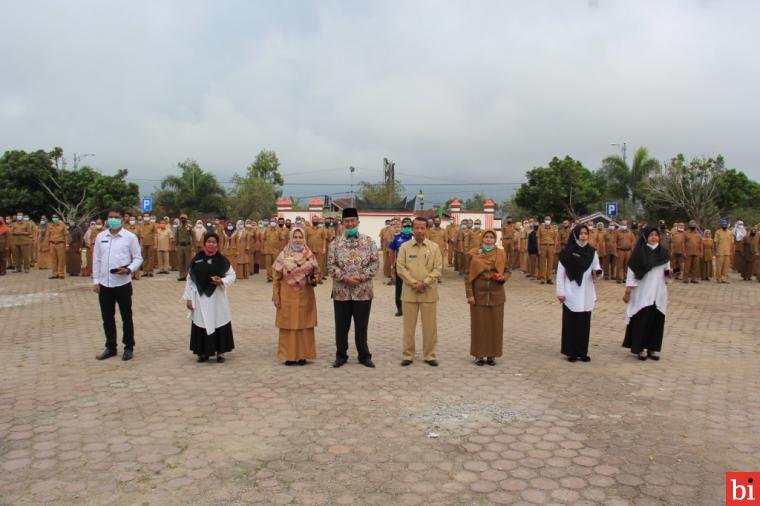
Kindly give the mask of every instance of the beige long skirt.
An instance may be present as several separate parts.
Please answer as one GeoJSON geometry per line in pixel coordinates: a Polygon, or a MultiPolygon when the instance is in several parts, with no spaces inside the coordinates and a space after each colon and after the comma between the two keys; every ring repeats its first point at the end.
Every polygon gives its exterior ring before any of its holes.
{"type": "Polygon", "coordinates": [[[279,343],[277,359],[281,361],[316,360],[315,332],[314,328],[296,330],[284,329],[279,329],[279,343]]]}

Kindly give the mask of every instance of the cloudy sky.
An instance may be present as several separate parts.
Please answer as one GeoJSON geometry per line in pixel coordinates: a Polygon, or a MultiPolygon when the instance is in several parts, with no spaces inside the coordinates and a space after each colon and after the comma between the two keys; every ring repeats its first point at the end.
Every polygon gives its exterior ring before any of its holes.
{"type": "Polygon", "coordinates": [[[380,181],[383,156],[396,160],[397,176],[412,194],[422,189],[431,203],[481,190],[503,199],[532,167],[545,164],[553,156],[572,155],[593,171],[604,156],[617,151],[610,143],[627,141],[630,153],[641,144],[662,160],[682,151],[686,156],[724,154],[728,163],[760,181],[760,159],[757,143],[760,121],[760,29],[760,1],[698,0],[410,1],[203,1],[25,1],[0,0],[0,150],[63,147],[68,154],[96,153],[88,161],[107,174],[124,167],[146,192],[183,159],[193,158],[223,181],[244,170],[260,149],[274,149],[280,157],[289,195],[304,196],[349,190],[348,165],[357,166],[356,180],[380,181]]]}

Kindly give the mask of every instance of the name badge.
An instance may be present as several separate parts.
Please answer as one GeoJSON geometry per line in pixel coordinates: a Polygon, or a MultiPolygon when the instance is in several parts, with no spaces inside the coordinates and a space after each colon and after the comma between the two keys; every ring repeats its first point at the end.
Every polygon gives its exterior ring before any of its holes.
{"type": "Polygon", "coordinates": [[[410,253],[409,258],[417,258],[417,255],[413,255],[411,254],[410,253]]]}

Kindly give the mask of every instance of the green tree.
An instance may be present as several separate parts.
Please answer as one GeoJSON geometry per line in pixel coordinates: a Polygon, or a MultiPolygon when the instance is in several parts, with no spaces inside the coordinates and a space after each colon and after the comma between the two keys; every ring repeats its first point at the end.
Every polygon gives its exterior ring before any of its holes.
{"type": "Polygon", "coordinates": [[[642,193],[646,187],[647,178],[660,168],[660,162],[650,157],[647,148],[639,147],[634,154],[630,167],[621,156],[611,155],[604,159],[601,174],[607,178],[607,192],[609,196],[623,199],[624,207],[626,200],[630,199],[634,216],[638,214],[642,193]]]}
{"type": "Polygon", "coordinates": [[[509,198],[505,200],[499,205],[499,209],[500,209],[504,216],[512,216],[516,221],[522,219],[530,214],[528,210],[517,204],[515,200],[515,196],[514,195],[509,198]]]}
{"type": "Polygon", "coordinates": [[[234,187],[229,200],[230,215],[234,216],[257,219],[271,216],[276,210],[276,201],[282,194],[280,187],[284,184],[284,180],[279,171],[280,163],[275,151],[262,150],[247,168],[244,176],[237,175],[233,176],[234,187]]]}
{"type": "Polygon", "coordinates": [[[720,176],[718,180],[718,193],[715,204],[722,215],[729,215],[732,211],[742,208],[749,209],[756,208],[760,212],[760,184],[750,179],[742,172],[735,169],[726,169],[720,176]]]}
{"type": "Polygon", "coordinates": [[[48,153],[42,150],[29,153],[18,151],[6,152],[0,160],[0,201],[3,207],[23,209],[34,216],[56,212],[67,222],[80,225],[103,213],[112,207],[125,207],[135,205],[139,198],[138,185],[126,182],[127,170],[122,169],[112,176],[105,176],[92,167],[85,167],[75,170],[66,170],[63,161],[63,150],[57,147],[48,153]]]}
{"type": "Polygon", "coordinates": [[[372,205],[381,206],[389,206],[400,203],[406,190],[400,181],[394,181],[394,186],[388,186],[384,183],[377,183],[375,184],[364,181],[359,181],[359,199],[372,205]]]}
{"type": "Polygon", "coordinates": [[[598,204],[603,190],[603,182],[600,178],[595,176],[578,161],[568,156],[561,160],[555,156],[546,167],[537,167],[525,173],[528,181],[520,186],[514,197],[514,202],[519,206],[534,215],[551,214],[555,219],[566,218],[574,219],[588,213],[594,205],[598,204]]]}
{"type": "Polygon", "coordinates": [[[719,185],[725,171],[723,158],[720,154],[714,158],[695,157],[691,161],[687,161],[683,154],[679,154],[667,163],[665,167],[657,171],[647,183],[645,205],[650,215],[669,210],[680,212],[682,217],[695,220],[702,225],[714,223],[719,214],[717,203],[719,192],[719,185]]]}
{"type": "Polygon", "coordinates": [[[174,217],[183,211],[192,214],[203,213],[209,213],[224,214],[226,210],[226,193],[213,174],[206,172],[192,158],[177,164],[182,171],[181,176],[173,175],[165,177],[161,183],[160,190],[154,193],[155,205],[174,217]]]}
{"type": "Polygon", "coordinates": [[[285,183],[282,176],[279,172],[280,163],[275,151],[269,150],[261,150],[253,163],[248,166],[247,171],[247,177],[261,180],[275,186],[281,186],[285,183]]]}
{"type": "Polygon", "coordinates": [[[484,206],[486,199],[485,195],[481,192],[476,192],[469,198],[464,202],[463,208],[469,210],[482,210],[484,206]]]}

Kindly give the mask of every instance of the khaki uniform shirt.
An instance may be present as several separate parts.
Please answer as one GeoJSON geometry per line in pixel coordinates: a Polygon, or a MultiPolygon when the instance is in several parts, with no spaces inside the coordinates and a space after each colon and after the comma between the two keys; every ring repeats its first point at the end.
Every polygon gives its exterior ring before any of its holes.
{"type": "Polygon", "coordinates": [[[56,244],[64,244],[68,242],[68,231],[66,226],[63,222],[55,223],[48,223],[45,239],[46,242],[56,244]]]}
{"type": "Polygon", "coordinates": [[[35,226],[29,221],[17,221],[10,224],[10,231],[12,236],[12,241],[14,245],[32,245],[35,226]]]}
{"type": "Polygon", "coordinates": [[[475,229],[473,228],[466,233],[464,240],[464,252],[467,253],[472,249],[477,248],[481,246],[484,230],[480,229],[475,229]]]}
{"type": "Polygon", "coordinates": [[[399,249],[396,264],[397,274],[404,280],[401,300],[407,302],[420,302],[429,303],[438,301],[438,280],[441,276],[443,267],[442,258],[438,245],[426,238],[421,244],[415,238],[403,244],[399,249]],[[412,287],[413,281],[421,281],[427,288],[421,293],[416,292],[412,287]]]}
{"type": "Polygon", "coordinates": [[[267,227],[264,232],[264,254],[277,256],[283,250],[282,241],[282,231],[287,229],[276,227],[267,227]]]}
{"type": "Polygon", "coordinates": [[[142,244],[148,246],[154,246],[156,242],[157,237],[158,229],[155,223],[151,222],[147,223],[143,222],[138,228],[139,233],[138,234],[142,240],[142,244]]]}
{"type": "Polygon", "coordinates": [[[731,245],[733,242],[733,237],[730,230],[720,228],[715,234],[715,254],[729,256],[731,253],[731,245]]]}
{"type": "Polygon", "coordinates": [[[684,233],[684,250],[686,255],[691,256],[698,256],[702,255],[702,237],[695,231],[688,231],[684,233]]]}
{"type": "Polygon", "coordinates": [[[437,244],[442,254],[446,249],[446,231],[442,228],[438,228],[434,227],[428,230],[428,239],[437,244]]]}
{"type": "Polygon", "coordinates": [[[515,241],[514,238],[516,229],[514,223],[506,224],[501,227],[501,231],[502,235],[501,237],[502,245],[506,248],[509,244],[509,246],[513,246],[515,241]]]}
{"type": "Polygon", "coordinates": [[[671,239],[671,253],[676,254],[684,254],[685,250],[685,233],[676,231],[672,234],[671,239]]]}
{"type": "Polygon", "coordinates": [[[635,236],[633,232],[629,230],[624,230],[622,231],[617,231],[616,236],[616,249],[619,251],[627,251],[632,249],[635,243],[635,236]]]}
{"type": "Polygon", "coordinates": [[[171,246],[172,231],[169,227],[165,227],[167,228],[157,230],[158,250],[161,251],[169,251],[171,246]]]}

